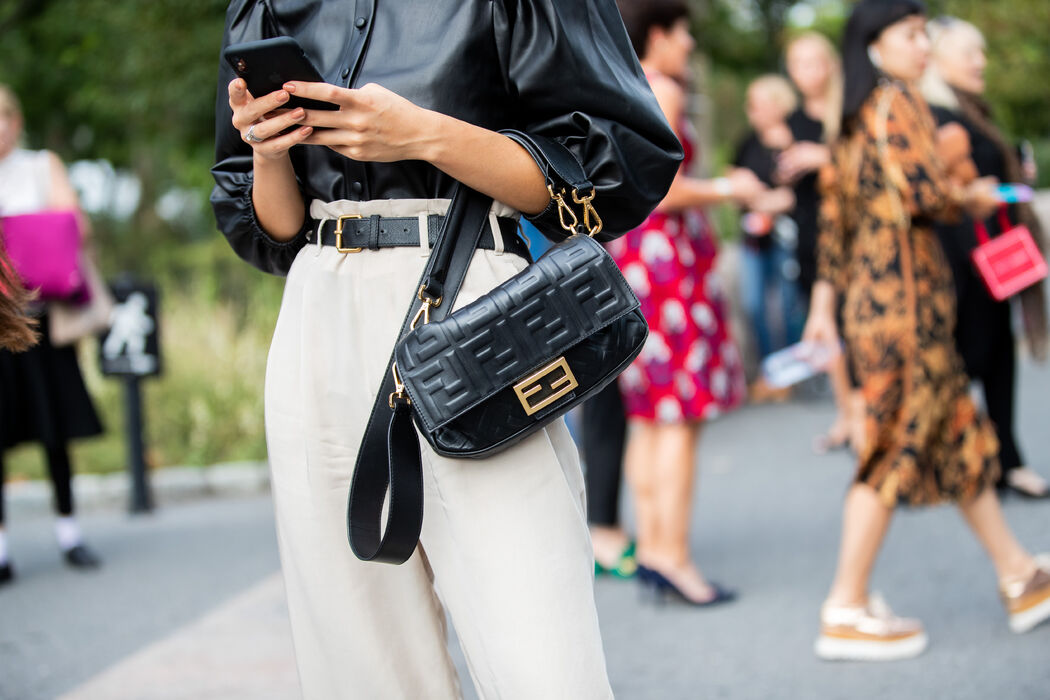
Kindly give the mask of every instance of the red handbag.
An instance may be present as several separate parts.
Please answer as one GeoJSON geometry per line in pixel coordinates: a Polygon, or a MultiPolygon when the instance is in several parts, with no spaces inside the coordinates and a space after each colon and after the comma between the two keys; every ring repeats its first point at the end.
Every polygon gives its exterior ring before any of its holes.
{"type": "Polygon", "coordinates": [[[11,263],[27,290],[38,290],[39,298],[44,301],[86,301],[88,292],[84,275],[80,265],[81,253],[81,234],[75,211],[55,211],[7,216],[0,218],[0,232],[11,263]]]}
{"type": "Polygon", "coordinates": [[[975,229],[979,245],[970,254],[977,270],[992,297],[1001,302],[1047,277],[1048,265],[1027,226],[1022,225],[1014,226],[1010,223],[1005,205],[999,209],[999,219],[1003,233],[991,239],[983,221],[975,220],[975,229]]]}

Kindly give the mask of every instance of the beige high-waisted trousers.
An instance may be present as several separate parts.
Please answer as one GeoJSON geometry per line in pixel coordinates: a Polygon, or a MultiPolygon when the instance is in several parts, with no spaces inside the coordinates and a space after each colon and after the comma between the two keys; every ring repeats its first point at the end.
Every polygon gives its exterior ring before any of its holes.
{"type": "MultiPolygon", "coordinates": [[[[429,252],[424,248],[393,248],[343,255],[330,246],[307,245],[297,256],[289,273],[268,361],[265,398],[266,426],[279,545],[301,685],[306,700],[365,699],[437,699],[461,697],[457,677],[446,646],[446,609],[461,642],[475,686],[483,698],[571,699],[611,698],[593,595],[593,562],[584,509],[584,488],[577,450],[561,419],[514,447],[486,460],[453,460],[436,455],[421,437],[425,508],[419,549],[401,566],[357,561],[347,542],[346,505],[358,447],[394,343],[429,252]]],[[[345,214],[408,216],[445,213],[448,200],[392,200],[364,202],[313,203],[310,214],[317,219],[345,214]]],[[[478,250],[455,305],[467,304],[527,265],[515,255],[478,250]]]]}

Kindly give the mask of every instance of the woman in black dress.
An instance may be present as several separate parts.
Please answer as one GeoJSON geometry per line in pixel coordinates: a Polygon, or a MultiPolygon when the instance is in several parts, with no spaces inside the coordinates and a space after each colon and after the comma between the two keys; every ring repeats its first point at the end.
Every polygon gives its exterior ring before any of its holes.
{"type": "MultiPolygon", "coordinates": [[[[958,223],[937,225],[937,231],[952,268],[957,298],[958,318],[954,336],[970,377],[981,383],[989,416],[995,425],[1000,444],[1001,487],[1030,498],[1050,498],[1050,485],[1040,474],[1025,466],[1015,432],[1016,344],[1012,321],[1012,303],[993,299],[969,258],[977,243],[977,227],[982,225],[992,238],[1011,225],[1025,223],[1045,252],[1045,240],[1040,222],[1029,204],[1004,205],[998,214],[979,222],[966,215],[958,223]]],[[[923,83],[924,95],[930,103],[939,126],[960,124],[967,132],[978,177],[994,177],[1001,182],[1023,182],[1023,171],[1016,151],[993,122],[988,104],[983,100],[985,59],[983,35],[970,23],[946,16],[930,22],[933,61],[923,83]]],[[[1021,292],[1020,297],[1029,349],[1035,358],[1045,361],[1047,353],[1047,320],[1044,285],[1040,283],[1021,292]]]]}
{"type": "MultiPolygon", "coordinates": [[[[796,201],[792,215],[798,230],[797,258],[799,269],[799,288],[807,304],[816,278],[817,213],[819,206],[817,175],[819,170],[830,162],[830,145],[838,136],[843,84],[841,60],[837,51],[829,39],[817,32],[805,32],[791,41],[785,50],[785,61],[788,75],[801,95],[801,104],[788,119],[794,142],[778,159],[778,179],[792,184],[796,201]]],[[[851,385],[844,355],[839,354],[827,368],[836,406],[836,417],[826,433],[817,437],[813,444],[815,452],[821,453],[850,446],[859,449],[863,440],[863,398],[851,385]]]]}

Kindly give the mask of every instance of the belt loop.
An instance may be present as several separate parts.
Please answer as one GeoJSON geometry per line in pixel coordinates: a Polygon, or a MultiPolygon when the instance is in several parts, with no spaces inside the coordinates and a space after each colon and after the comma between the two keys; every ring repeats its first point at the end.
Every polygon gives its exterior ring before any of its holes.
{"type": "Polygon", "coordinates": [[[505,250],[503,238],[499,223],[498,218],[494,211],[490,210],[488,218],[490,227],[492,234],[494,246],[494,253],[499,256],[503,255],[505,250]]]}
{"type": "Polygon", "coordinates": [[[326,223],[332,219],[327,218],[323,218],[319,220],[316,232],[316,236],[315,257],[320,256],[323,247],[322,242],[322,238],[323,228],[326,223]]]}
{"type": "Polygon", "coordinates": [[[381,217],[378,215],[373,215],[369,217],[369,229],[367,243],[368,250],[379,250],[380,221],[381,217]]]}
{"type": "Polygon", "coordinates": [[[421,257],[429,257],[431,248],[430,244],[429,225],[430,215],[427,213],[420,213],[418,216],[418,230],[420,251],[421,257]]]}
{"type": "Polygon", "coordinates": [[[428,246],[432,247],[436,241],[440,231],[444,219],[444,215],[431,214],[427,220],[427,227],[428,246]]]}

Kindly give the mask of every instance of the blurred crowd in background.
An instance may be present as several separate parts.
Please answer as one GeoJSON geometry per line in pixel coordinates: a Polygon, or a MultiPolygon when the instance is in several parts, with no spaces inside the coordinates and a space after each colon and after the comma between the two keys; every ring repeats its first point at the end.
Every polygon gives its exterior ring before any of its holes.
{"type": "MultiPolygon", "coordinates": [[[[660,211],[608,248],[639,296],[654,333],[638,361],[576,418],[586,468],[596,573],[637,578],[648,589],[699,606],[731,601],[735,591],[710,581],[693,561],[688,536],[701,426],[748,401],[787,400],[793,391],[763,377],[762,360],[819,332],[805,328],[820,271],[821,171],[831,165],[849,92],[840,49],[848,2],[626,2],[620,3],[631,38],[657,99],[686,149],[686,163],[660,211]],[[631,491],[637,540],[621,527],[621,471],[631,491]]],[[[265,458],[261,414],[261,380],[281,282],[254,274],[228,251],[207,215],[215,59],[225,3],[114,3],[42,0],[0,7],[0,117],[0,215],[9,216],[57,208],[76,209],[100,276],[126,270],[155,280],[167,300],[162,321],[170,366],[147,396],[165,427],[152,426],[151,466],[265,458]]],[[[914,93],[932,108],[946,150],[962,128],[972,175],[1036,187],[1050,176],[1050,92],[1024,79],[1050,70],[1045,2],[931,2],[928,33],[929,63],[914,93]]],[[[33,478],[48,473],[56,493],[56,539],[69,565],[87,569],[101,563],[76,526],[70,482],[73,464],[91,472],[121,470],[119,391],[96,370],[90,327],[54,343],[56,304],[34,309],[40,343],[27,353],[0,352],[0,478],[33,478]],[[71,449],[72,440],[101,434],[106,424],[108,436],[71,449]]],[[[1029,206],[985,208],[935,228],[954,282],[948,335],[965,366],[951,369],[979,381],[996,436],[979,449],[1003,468],[964,476],[1038,499],[1050,493],[1045,478],[1031,468],[1013,424],[1018,327],[1030,356],[1046,355],[1046,297],[1041,287],[1022,293],[1013,304],[992,299],[969,262],[981,229],[994,236],[1020,223],[1041,230],[1029,206]]],[[[809,436],[817,453],[850,448],[870,463],[880,423],[872,416],[870,386],[844,352],[823,366],[838,415],[823,435],[809,436]]],[[[901,497],[923,503],[922,489],[862,474],[860,481],[877,480],[887,510],[901,497]]],[[[912,623],[863,607],[861,614],[885,623],[884,633],[918,639],[912,623]]],[[[0,582],[10,577],[0,499],[0,582]]],[[[855,625],[841,599],[835,626],[855,625]]],[[[980,537],[988,514],[967,513],[980,537]]],[[[840,571],[835,586],[846,590],[850,573],[840,571]]],[[[919,206],[913,218],[934,220],[919,206]]]]}

